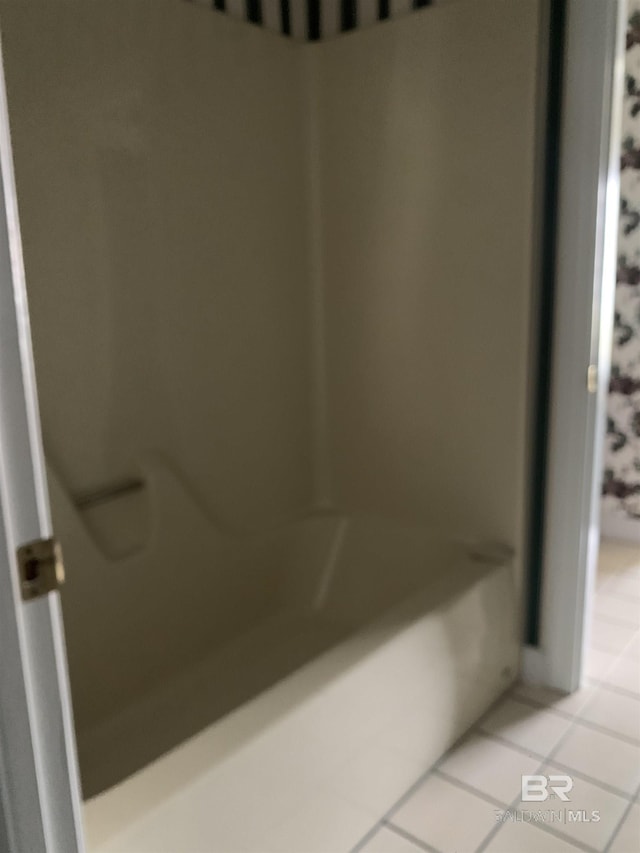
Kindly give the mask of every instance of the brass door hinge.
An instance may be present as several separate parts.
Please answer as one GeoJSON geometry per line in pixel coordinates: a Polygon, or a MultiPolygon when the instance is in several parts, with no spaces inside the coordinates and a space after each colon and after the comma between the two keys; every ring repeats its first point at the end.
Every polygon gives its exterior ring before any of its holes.
{"type": "Polygon", "coordinates": [[[17,556],[23,600],[30,600],[44,595],[59,588],[64,582],[65,574],[60,544],[53,538],[30,541],[17,549],[17,556]]]}

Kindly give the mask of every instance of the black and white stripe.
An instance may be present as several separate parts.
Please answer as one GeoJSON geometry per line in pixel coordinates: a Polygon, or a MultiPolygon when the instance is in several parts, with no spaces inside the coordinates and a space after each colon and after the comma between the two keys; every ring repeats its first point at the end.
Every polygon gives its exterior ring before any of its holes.
{"type": "Polygon", "coordinates": [[[359,28],[367,27],[379,21],[396,18],[415,10],[435,4],[439,0],[199,0],[207,3],[217,10],[236,18],[260,25],[270,30],[305,41],[317,41],[359,28]]]}

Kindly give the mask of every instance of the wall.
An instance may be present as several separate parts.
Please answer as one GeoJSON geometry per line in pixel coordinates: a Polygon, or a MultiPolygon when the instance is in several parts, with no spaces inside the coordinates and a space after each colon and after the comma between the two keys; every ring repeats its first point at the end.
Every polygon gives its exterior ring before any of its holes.
{"type": "Polygon", "coordinates": [[[607,413],[607,437],[602,505],[602,533],[609,536],[627,538],[640,543],[640,1],[629,0],[629,25],[627,33],[626,80],[623,115],[621,170],[621,216],[619,232],[614,339],[612,355],[612,371],[607,413]]]}
{"type": "MultiPolygon", "coordinates": [[[[355,566],[390,576],[428,526],[443,536],[504,540],[522,550],[536,90],[538,0],[469,0],[431,9],[326,43],[302,46],[177,0],[115,0],[109,3],[1,3],[0,9],[40,401],[57,530],[68,520],[71,562],[64,602],[77,718],[87,723],[125,708],[137,696],[245,629],[277,602],[278,573],[289,560],[280,546],[230,535],[250,529],[263,531],[321,508],[356,516],[357,543],[336,538],[320,568],[347,611],[362,595],[355,566]],[[150,465],[148,481],[168,482],[147,551],[113,563],[98,556],[64,491],[73,494],[132,474],[149,451],[166,460],[178,477],[150,465]],[[378,543],[398,542],[391,559],[378,543]],[[348,562],[336,584],[331,572],[348,562]]],[[[293,564],[303,581],[324,558],[303,531],[293,564]]],[[[443,571],[442,560],[431,560],[427,571],[443,571]]]]}
{"type": "Polygon", "coordinates": [[[522,546],[525,489],[527,364],[531,273],[533,182],[536,100],[538,1],[485,0],[437,7],[315,48],[319,62],[322,190],[330,477],[334,503],[354,512],[403,519],[454,535],[477,534],[522,546]]]}
{"type": "Polygon", "coordinates": [[[72,493],[131,474],[141,453],[156,449],[174,465],[212,517],[229,526],[265,526],[320,505],[432,524],[443,532],[480,534],[519,544],[522,535],[538,0],[463,2],[433,8],[319,45],[300,46],[242,23],[172,0],[121,0],[108,4],[5,3],[1,6],[15,156],[47,457],[72,493]]]}
{"type": "Polygon", "coordinates": [[[117,0],[107,3],[4,3],[0,6],[17,179],[46,455],[71,493],[94,488],[135,472],[135,461],[150,449],[161,453],[179,471],[211,516],[230,526],[262,526],[299,512],[310,500],[307,273],[305,208],[306,194],[298,49],[286,40],[176,0],[117,0]]]}

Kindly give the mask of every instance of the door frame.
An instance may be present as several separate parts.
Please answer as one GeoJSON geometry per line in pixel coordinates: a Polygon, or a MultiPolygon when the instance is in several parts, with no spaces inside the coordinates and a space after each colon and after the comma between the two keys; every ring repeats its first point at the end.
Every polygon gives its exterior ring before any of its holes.
{"type": "Polygon", "coordinates": [[[52,529],[39,418],[10,135],[4,69],[0,47],[0,698],[0,837],[12,853],[80,853],[84,850],[80,789],[59,592],[28,601],[22,600],[16,561],[16,548],[27,542],[51,536],[52,529]]]}
{"type": "MultiPolygon", "coordinates": [[[[618,205],[619,108],[624,65],[625,0],[568,0],[569,25],[565,59],[557,276],[547,498],[541,607],[541,643],[524,649],[524,676],[568,691],[580,683],[585,638],[585,615],[592,584],[598,536],[598,497],[611,333],[618,205]],[[598,394],[587,394],[587,365],[599,364],[598,394]]],[[[52,534],[35,383],[4,78],[0,70],[0,696],[0,808],[0,839],[5,832],[10,850],[37,853],[81,853],[84,849],[79,781],[59,594],[55,592],[27,603],[20,596],[15,556],[18,545],[52,534]]]]}
{"type": "Polygon", "coordinates": [[[557,220],[549,418],[546,425],[548,442],[541,550],[540,584],[529,587],[530,604],[537,605],[538,622],[531,645],[524,645],[522,673],[525,680],[572,692],[581,685],[588,634],[588,618],[598,556],[601,474],[613,324],[619,205],[619,169],[622,101],[625,62],[626,0],[568,0],[564,50],[559,185],[557,220]],[[589,368],[597,370],[595,391],[589,388],[589,368]]]}

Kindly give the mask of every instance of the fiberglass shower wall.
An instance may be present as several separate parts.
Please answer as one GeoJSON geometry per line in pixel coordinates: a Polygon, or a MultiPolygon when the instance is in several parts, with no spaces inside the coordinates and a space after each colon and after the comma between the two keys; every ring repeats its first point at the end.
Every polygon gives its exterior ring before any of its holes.
{"type": "MultiPolygon", "coordinates": [[[[97,791],[124,771],[112,769],[87,786],[87,762],[102,749],[108,762],[115,753],[112,723],[194,664],[285,606],[312,614],[332,600],[332,629],[307,644],[293,629],[282,641],[289,663],[254,675],[250,690],[261,689],[353,627],[353,615],[376,587],[375,606],[385,604],[384,587],[412,561],[419,570],[404,592],[444,570],[444,560],[421,558],[423,538],[498,540],[514,547],[516,587],[522,551],[539,2],[535,0],[462,0],[319,44],[301,44],[179,0],[117,0],[111,3],[0,3],[8,93],[42,419],[55,525],[67,553],[68,581],[62,597],[85,790],[97,791]],[[82,511],[77,498],[138,476],[146,487],[82,511]]],[[[230,708],[194,713],[163,749],[230,708]]],[[[143,731],[153,713],[135,723],[143,731]]]]}
{"type": "Polygon", "coordinates": [[[82,734],[122,711],[268,608],[276,592],[271,569],[280,556],[265,545],[255,567],[242,555],[221,555],[216,530],[269,529],[310,506],[308,339],[309,311],[306,265],[306,174],[302,139],[302,94],[296,50],[284,41],[180,2],[135,2],[3,4],[1,16],[40,405],[55,527],[67,551],[68,580],[63,601],[76,721],[83,755],[82,734]],[[151,507],[147,489],[110,501],[85,513],[72,512],[75,497],[136,475],[146,461],[163,481],[153,490],[151,507]]]}
{"type": "Polygon", "coordinates": [[[430,525],[450,537],[478,536],[510,543],[521,551],[524,492],[524,445],[530,300],[538,3],[485,0],[426,9],[403,20],[323,44],[317,49],[320,223],[327,376],[327,453],[333,503],[357,512],[430,525]]]}

